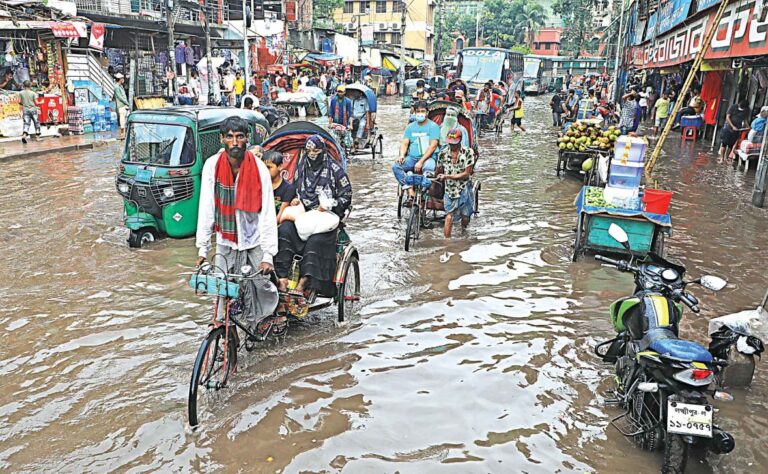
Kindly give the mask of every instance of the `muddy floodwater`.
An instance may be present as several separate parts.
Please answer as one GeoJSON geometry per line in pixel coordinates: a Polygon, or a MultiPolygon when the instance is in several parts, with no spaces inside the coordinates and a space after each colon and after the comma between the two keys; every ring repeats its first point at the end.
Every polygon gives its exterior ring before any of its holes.
{"type": "MultiPolygon", "coordinates": [[[[194,433],[187,427],[186,402],[192,364],[210,317],[211,301],[194,295],[184,281],[197,256],[193,240],[163,240],[141,250],[128,249],[114,177],[120,145],[86,152],[0,162],[0,257],[5,272],[0,282],[0,470],[24,472],[254,472],[445,473],[659,472],[661,455],[639,451],[607,423],[620,412],[602,405],[612,372],[590,352],[596,341],[613,337],[607,309],[611,301],[632,292],[631,277],[587,260],[570,262],[576,219],[573,202],[580,185],[575,179],[555,177],[555,142],[546,98],[527,98],[527,132],[483,138],[477,176],[482,182],[479,212],[467,232],[446,242],[439,228],[426,231],[410,253],[403,250],[404,225],[396,219],[396,186],[390,170],[407,116],[395,101],[380,106],[385,158],[372,163],[368,157],[355,157],[349,167],[355,195],[348,230],[361,255],[363,310],[354,323],[337,329],[332,308],[291,329],[286,342],[243,353],[229,388],[207,399],[201,427],[194,433]]],[[[679,139],[673,135],[656,173],[660,186],[676,191],[672,206],[674,228],[668,254],[681,260],[693,276],[708,272],[728,278],[730,285],[718,295],[696,288],[703,309],[699,316],[686,311],[681,334],[704,343],[708,318],[756,306],[766,289],[768,213],[748,204],[755,171],[745,174],[719,164],[705,147],[679,154],[679,139]]],[[[759,472],[768,466],[768,363],[761,361],[752,388],[732,391],[736,402],[718,404],[717,420],[736,437],[736,450],[724,457],[690,461],[691,472],[759,472]]]]}

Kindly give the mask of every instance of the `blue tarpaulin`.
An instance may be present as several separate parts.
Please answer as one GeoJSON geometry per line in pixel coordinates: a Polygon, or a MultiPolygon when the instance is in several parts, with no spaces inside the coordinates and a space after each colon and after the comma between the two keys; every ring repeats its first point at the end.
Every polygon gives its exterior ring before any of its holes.
{"type": "Polygon", "coordinates": [[[336,54],[330,53],[309,53],[304,59],[316,62],[324,61],[322,62],[341,60],[343,57],[336,54]]]}

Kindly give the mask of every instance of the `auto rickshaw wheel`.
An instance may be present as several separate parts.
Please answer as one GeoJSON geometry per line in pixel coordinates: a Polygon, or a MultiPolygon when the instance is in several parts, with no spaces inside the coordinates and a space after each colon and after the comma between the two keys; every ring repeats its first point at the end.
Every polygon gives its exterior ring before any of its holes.
{"type": "Polygon", "coordinates": [[[146,244],[150,243],[155,241],[155,234],[151,228],[143,228],[136,231],[132,230],[130,232],[128,240],[129,247],[134,248],[140,248],[146,244]]]}

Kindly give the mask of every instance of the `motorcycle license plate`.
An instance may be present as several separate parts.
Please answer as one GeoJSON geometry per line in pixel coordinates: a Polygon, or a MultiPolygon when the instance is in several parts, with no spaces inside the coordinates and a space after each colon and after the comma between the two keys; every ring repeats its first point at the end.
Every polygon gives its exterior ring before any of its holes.
{"type": "Polygon", "coordinates": [[[673,401],[668,401],[667,424],[667,432],[672,433],[712,438],[712,428],[713,410],[711,406],[707,405],[699,405],[689,404],[673,401]]]}

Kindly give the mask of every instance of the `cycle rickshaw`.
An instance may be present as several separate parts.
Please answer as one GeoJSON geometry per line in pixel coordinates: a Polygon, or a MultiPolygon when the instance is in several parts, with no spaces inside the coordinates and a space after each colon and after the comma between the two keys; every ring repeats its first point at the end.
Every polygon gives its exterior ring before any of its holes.
{"type": "MultiPolygon", "coordinates": [[[[291,323],[301,321],[308,313],[336,305],[338,323],[345,323],[359,310],[360,288],[359,253],[347,234],[343,218],[338,228],[336,245],[337,261],[332,287],[334,294],[315,294],[313,290],[300,297],[288,292],[278,292],[274,286],[272,291],[258,292],[259,309],[266,306],[265,313],[255,324],[247,324],[243,315],[244,303],[240,289],[242,283],[255,279],[258,288],[264,288],[268,281],[276,285],[276,277],[260,275],[247,265],[242,267],[239,274],[228,273],[226,269],[213,266],[202,267],[192,274],[189,283],[196,292],[223,298],[226,308],[219,317],[215,308],[210,330],[200,346],[194,365],[189,388],[188,409],[189,424],[193,427],[199,425],[198,410],[198,392],[201,387],[207,390],[219,390],[226,387],[230,376],[236,370],[238,350],[244,347],[251,352],[258,344],[284,338],[291,323]]],[[[276,150],[284,155],[283,171],[287,179],[293,180],[298,159],[308,137],[316,134],[321,136],[330,154],[342,167],[346,167],[344,150],[326,130],[311,122],[291,122],[274,132],[262,145],[265,150],[276,150]]],[[[298,267],[290,279],[298,279],[298,267]]]]}
{"type": "MultiPolygon", "coordinates": [[[[414,241],[419,238],[421,228],[431,228],[434,221],[442,220],[445,216],[437,214],[444,212],[443,202],[444,184],[431,180],[432,175],[428,174],[415,181],[414,186],[416,197],[410,206],[406,206],[407,194],[399,185],[398,190],[397,214],[398,220],[402,219],[405,210],[407,221],[404,248],[409,251],[414,241]]],[[[467,111],[458,104],[448,101],[438,100],[428,105],[428,118],[441,127],[441,136],[438,148],[433,156],[437,156],[442,147],[446,146],[445,137],[450,129],[457,128],[462,130],[463,141],[462,145],[473,149],[476,159],[475,164],[479,158],[476,136],[476,125],[467,111]]],[[[471,177],[468,184],[472,190],[474,213],[479,212],[479,195],[481,188],[481,182],[471,177]]],[[[472,172],[474,174],[474,165],[472,172]]]]}
{"type": "Polygon", "coordinates": [[[351,129],[335,123],[332,128],[337,140],[344,148],[347,157],[364,154],[370,151],[373,160],[383,152],[383,136],[379,131],[376,121],[377,109],[377,97],[373,90],[362,84],[351,84],[346,86],[346,95],[353,103],[353,109],[356,113],[365,108],[365,125],[362,124],[360,118],[350,117],[351,129]],[[352,145],[350,148],[345,142],[344,137],[347,133],[351,133],[352,145]],[[364,126],[362,138],[358,140],[357,135],[360,126],[364,126]]]}

